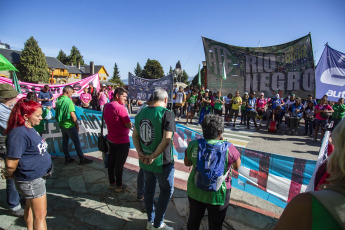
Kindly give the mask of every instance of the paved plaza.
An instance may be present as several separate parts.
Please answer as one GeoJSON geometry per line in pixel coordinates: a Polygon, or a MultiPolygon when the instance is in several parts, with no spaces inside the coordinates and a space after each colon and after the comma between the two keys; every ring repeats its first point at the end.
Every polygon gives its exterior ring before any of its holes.
{"type": "MultiPolygon", "coordinates": [[[[47,219],[48,229],[146,229],[146,215],[143,202],[136,201],[136,179],[139,168],[136,151],[131,149],[125,166],[124,177],[124,182],[130,186],[128,191],[120,193],[108,189],[107,172],[101,159],[101,153],[97,151],[87,154],[95,160],[93,164],[81,166],[76,163],[65,165],[63,159],[54,157],[55,172],[52,178],[47,180],[48,215],[47,219]]],[[[225,128],[224,137],[237,146],[278,154],[312,160],[316,160],[321,143],[313,142],[310,137],[301,135],[305,126],[301,125],[299,135],[288,135],[280,130],[276,134],[268,133],[266,128],[255,130],[253,126],[249,131],[245,126],[237,125],[237,129],[231,128],[225,128]]],[[[230,204],[223,229],[272,229],[283,209],[267,201],[237,189],[232,188],[230,204]]],[[[190,169],[184,166],[182,160],[176,160],[175,166],[176,170],[175,177],[175,190],[166,213],[165,219],[167,224],[175,229],[185,229],[189,210],[186,189],[186,182],[190,169]]],[[[5,180],[0,180],[0,229],[25,229],[24,219],[10,216],[7,209],[5,187],[5,180]]],[[[201,127],[193,124],[186,126],[201,133],[201,127]]],[[[201,229],[207,229],[207,216],[203,221],[201,229]]],[[[184,124],[186,119],[182,118],[178,123],[184,124]]]]}

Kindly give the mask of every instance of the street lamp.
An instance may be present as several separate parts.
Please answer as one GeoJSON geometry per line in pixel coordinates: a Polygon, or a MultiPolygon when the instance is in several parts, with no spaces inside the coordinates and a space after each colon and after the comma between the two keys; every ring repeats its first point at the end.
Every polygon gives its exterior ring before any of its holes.
{"type": "Polygon", "coordinates": [[[52,67],[50,69],[52,73],[51,80],[51,85],[52,85],[54,81],[53,77],[54,73],[53,73],[55,69],[56,68],[52,67]]]}

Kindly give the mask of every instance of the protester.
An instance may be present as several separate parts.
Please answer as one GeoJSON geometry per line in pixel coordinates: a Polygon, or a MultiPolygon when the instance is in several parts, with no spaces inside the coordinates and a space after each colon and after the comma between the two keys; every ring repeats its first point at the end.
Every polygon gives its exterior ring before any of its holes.
{"type": "Polygon", "coordinates": [[[15,105],[11,112],[7,128],[4,133],[7,135],[6,142],[7,154],[5,175],[7,179],[14,179],[16,187],[21,196],[26,199],[26,204],[24,216],[25,222],[28,229],[47,229],[46,223],[47,207],[47,203],[45,181],[44,177],[52,170],[52,163],[50,154],[46,151],[48,146],[46,142],[36,131],[33,127],[39,124],[42,119],[42,107],[38,102],[32,101],[22,98],[15,105]]]}
{"type": "Polygon", "coordinates": [[[302,105],[300,97],[296,98],[294,103],[292,104],[291,105],[289,111],[289,116],[287,120],[288,122],[289,132],[290,134],[294,134],[298,131],[296,130],[299,126],[300,119],[301,119],[303,114],[302,110],[303,106],[302,105]]]}
{"type": "MultiPolygon", "coordinates": [[[[16,97],[18,94],[10,84],[0,84],[0,155],[3,159],[6,155],[5,134],[4,132],[7,128],[7,123],[9,119],[11,113],[11,109],[16,102],[16,97]]],[[[12,216],[20,217],[24,216],[24,209],[22,209],[20,202],[20,197],[18,192],[15,187],[14,180],[12,179],[6,179],[6,190],[7,202],[10,212],[12,216]]]]}
{"type": "Polygon", "coordinates": [[[88,93],[88,88],[85,87],[83,90],[83,93],[81,93],[80,98],[82,105],[81,103],[82,108],[87,109],[91,109],[90,103],[92,99],[92,97],[90,93],[88,93]]]}
{"type": "Polygon", "coordinates": [[[74,98],[79,98],[80,97],[76,89],[77,88],[73,88],[73,92],[71,97],[74,98]]]}
{"type": "Polygon", "coordinates": [[[52,102],[54,99],[53,95],[49,90],[49,85],[44,85],[44,88],[39,92],[38,97],[38,101],[42,103],[40,104],[44,107],[52,107],[52,102]]]}
{"type": "MultiPolygon", "coordinates": [[[[345,191],[344,187],[345,181],[345,148],[344,144],[345,136],[345,120],[343,119],[337,126],[332,134],[332,138],[334,146],[334,150],[330,157],[328,158],[327,169],[329,176],[327,180],[328,184],[324,184],[322,190],[316,192],[302,193],[297,195],[289,202],[274,229],[276,230],[305,229],[345,229],[344,218],[345,191]]],[[[324,100],[321,104],[324,105],[324,100]]]]}
{"type": "Polygon", "coordinates": [[[283,104],[284,106],[284,101],[280,98],[279,94],[275,94],[277,95],[271,100],[272,108],[272,120],[275,121],[275,117],[276,115],[280,115],[280,120],[278,120],[278,123],[281,123],[281,121],[284,111],[283,104]]]}
{"type": "Polygon", "coordinates": [[[108,95],[106,90],[106,86],[104,83],[101,87],[100,91],[99,91],[97,99],[98,99],[98,103],[100,107],[100,111],[103,111],[104,106],[108,101],[108,95]]]}
{"type": "Polygon", "coordinates": [[[214,113],[220,116],[222,116],[223,107],[222,107],[224,103],[224,100],[222,96],[221,98],[221,93],[219,90],[218,92],[214,98],[214,113]]]}
{"type": "Polygon", "coordinates": [[[242,98],[241,113],[241,120],[240,124],[242,125],[243,123],[245,126],[247,119],[247,111],[246,106],[248,102],[249,97],[247,92],[245,92],[242,98]]]}
{"type": "Polygon", "coordinates": [[[225,96],[225,114],[224,116],[227,121],[227,116],[229,115],[231,108],[232,104],[231,101],[233,96],[230,92],[227,96],[226,98],[225,96]]]}
{"type": "MultiPolygon", "coordinates": [[[[187,230],[199,229],[201,221],[207,208],[208,213],[208,222],[210,230],[221,230],[226,214],[230,199],[231,185],[231,179],[230,175],[231,167],[238,169],[241,163],[240,154],[234,145],[226,141],[223,141],[222,133],[224,132],[224,121],[220,116],[210,114],[205,116],[202,123],[202,127],[204,139],[195,140],[190,142],[186,150],[185,155],[184,162],[186,166],[194,166],[188,179],[187,190],[190,211],[187,226],[187,230]],[[224,176],[223,180],[220,180],[221,185],[211,183],[209,177],[206,176],[203,170],[208,171],[216,172],[220,171],[220,175],[217,177],[224,176]],[[211,162],[210,157],[216,162],[208,167],[210,168],[205,167],[203,163],[206,162],[211,162]],[[207,185],[203,184],[204,181],[207,181],[207,185]],[[200,180],[201,178],[206,179],[208,180],[200,180]],[[218,185],[220,189],[215,188],[218,185]]],[[[215,182],[219,182],[216,178],[215,182]]]]}
{"type": "Polygon", "coordinates": [[[209,96],[209,91],[207,88],[204,94],[201,98],[200,104],[201,102],[201,108],[200,112],[198,125],[201,125],[203,119],[205,115],[209,114],[211,111],[211,98],[209,96]]]}
{"type": "Polygon", "coordinates": [[[236,127],[236,125],[235,125],[238,115],[240,107],[242,104],[242,97],[241,99],[240,94],[238,90],[237,92],[236,90],[235,95],[232,99],[232,107],[230,113],[230,118],[231,120],[234,114],[235,114],[234,122],[233,123],[233,127],[236,127]]]}
{"type": "Polygon", "coordinates": [[[262,127],[262,119],[266,111],[267,100],[268,99],[264,98],[264,94],[263,91],[260,95],[260,96],[257,100],[257,105],[256,103],[257,108],[257,112],[260,120],[259,123],[259,127],[262,127]]]}
{"type": "Polygon", "coordinates": [[[123,169],[124,165],[128,156],[129,149],[130,145],[129,132],[132,127],[132,124],[128,115],[128,110],[124,107],[126,98],[127,98],[128,91],[121,87],[118,88],[116,88],[114,95],[114,100],[106,105],[104,111],[104,120],[108,128],[108,133],[107,138],[109,149],[108,170],[108,174],[109,178],[110,188],[115,188],[115,192],[121,192],[127,190],[128,186],[122,182],[123,169]]]}
{"type": "Polygon", "coordinates": [[[108,86],[110,87],[107,88],[108,98],[110,102],[113,101],[114,93],[114,89],[113,91],[112,87],[108,86]]]}
{"type": "Polygon", "coordinates": [[[290,110],[291,106],[295,103],[295,94],[291,94],[289,98],[290,99],[287,99],[285,103],[284,103],[286,107],[285,109],[286,111],[290,110]]]}
{"type": "Polygon", "coordinates": [[[303,108],[305,109],[309,104],[309,102],[312,102],[314,105],[315,107],[317,104],[317,103],[313,98],[311,94],[308,94],[307,97],[307,99],[304,103],[303,108]]]}
{"type": "Polygon", "coordinates": [[[177,119],[178,120],[179,120],[182,114],[183,107],[186,101],[186,95],[184,91],[182,86],[180,86],[178,91],[175,93],[173,98],[177,101],[175,101],[174,112],[177,119]],[[178,116],[178,110],[180,110],[180,114],[178,116]]]}
{"type": "Polygon", "coordinates": [[[320,100],[320,104],[316,105],[315,108],[315,128],[313,141],[317,141],[318,131],[319,131],[319,127],[321,127],[321,136],[320,141],[322,141],[328,121],[330,114],[328,113],[333,113],[334,111],[331,106],[330,107],[327,103],[327,99],[328,98],[324,97],[320,100]]]}
{"type": "Polygon", "coordinates": [[[97,110],[98,102],[98,94],[96,88],[94,88],[93,83],[94,82],[89,82],[88,94],[89,93],[91,95],[92,99],[90,102],[91,109],[96,110],[97,110]]]}
{"type": "Polygon", "coordinates": [[[344,98],[340,98],[337,104],[334,104],[333,108],[334,112],[332,115],[332,121],[334,122],[333,127],[334,129],[340,121],[344,118],[345,113],[345,109],[344,98]]]}
{"type": "Polygon", "coordinates": [[[311,138],[313,134],[313,130],[314,114],[314,105],[313,101],[309,101],[308,105],[304,110],[305,129],[305,131],[304,135],[308,135],[308,130],[311,138]]]}
{"type": "Polygon", "coordinates": [[[152,105],[143,109],[135,118],[135,128],[133,134],[133,142],[138,154],[140,168],[144,169],[145,185],[144,201],[148,218],[147,229],[173,229],[165,224],[163,220],[171,196],[172,196],[174,188],[174,160],[172,150],[172,141],[173,135],[176,130],[174,115],[173,113],[166,109],[168,101],[168,93],[164,90],[159,88],[154,90],[152,97],[152,105]],[[160,188],[159,198],[154,206],[154,199],[157,180],[160,188]]]}
{"type": "Polygon", "coordinates": [[[188,120],[190,117],[190,122],[192,125],[192,121],[196,110],[197,96],[197,90],[193,89],[191,93],[188,95],[187,102],[188,102],[187,111],[186,124],[188,124],[188,120]]]}
{"type": "Polygon", "coordinates": [[[247,101],[246,107],[247,121],[247,129],[249,129],[250,118],[251,119],[252,119],[254,123],[256,129],[257,128],[258,128],[256,121],[256,114],[257,116],[256,109],[256,103],[257,99],[255,97],[255,93],[251,91],[250,96],[247,101]]]}
{"type": "MultiPolygon", "coordinates": [[[[40,134],[41,137],[44,131],[44,119],[47,114],[47,110],[48,112],[51,108],[49,106],[45,109],[42,109],[42,117],[43,119],[41,120],[39,125],[34,126],[35,130],[40,134]]],[[[26,96],[27,100],[29,100],[33,101],[38,102],[38,100],[37,96],[35,92],[28,92],[26,96]]]]}
{"type": "Polygon", "coordinates": [[[70,163],[76,160],[70,156],[68,148],[69,143],[68,142],[70,137],[75,146],[75,149],[80,160],[80,165],[92,163],[93,161],[84,157],[81,147],[78,133],[79,131],[79,126],[75,112],[75,106],[70,98],[73,92],[73,88],[68,85],[63,88],[63,93],[57,100],[55,110],[56,108],[56,113],[55,117],[58,122],[58,124],[61,129],[62,135],[62,140],[63,150],[65,157],[65,164],[70,163]]]}

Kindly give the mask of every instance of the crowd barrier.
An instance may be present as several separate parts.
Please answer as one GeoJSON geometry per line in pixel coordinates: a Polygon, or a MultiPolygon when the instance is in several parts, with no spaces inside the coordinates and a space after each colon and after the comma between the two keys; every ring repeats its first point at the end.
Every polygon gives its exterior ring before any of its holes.
{"type": "MultiPolygon", "coordinates": [[[[290,157],[238,147],[237,148],[241,154],[241,158],[242,164],[238,171],[233,173],[232,183],[234,187],[252,194],[284,208],[289,200],[298,194],[305,191],[315,169],[316,161],[290,157]]],[[[76,107],[76,113],[80,123],[80,128],[79,135],[82,149],[85,153],[90,152],[97,151],[97,138],[100,134],[102,113],[100,111],[88,110],[76,107]]],[[[195,139],[202,138],[202,134],[177,123],[176,128],[176,132],[173,139],[174,149],[174,155],[179,159],[183,159],[185,155],[184,153],[190,141],[195,139]]],[[[48,150],[52,155],[63,156],[62,143],[62,135],[55,118],[45,122],[45,131],[43,135],[48,144],[48,150]]],[[[76,155],[73,143],[70,140],[69,149],[71,155],[76,155]]],[[[132,141],[132,132],[130,132],[131,148],[135,148],[132,141]]],[[[103,134],[107,133],[106,126],[103,134]]],[[[134,118],[130,119],[134,122],[134,118]]]]}

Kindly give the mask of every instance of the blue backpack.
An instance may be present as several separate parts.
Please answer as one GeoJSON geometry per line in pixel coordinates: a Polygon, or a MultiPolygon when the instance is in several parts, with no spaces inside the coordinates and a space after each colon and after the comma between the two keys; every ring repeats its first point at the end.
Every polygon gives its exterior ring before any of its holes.
{"type": "Polygon", "coordinates": [[[227,160],[227,155],[228,149],[232,143],[226,142],[221,142],[215,145],[208,144],[205,139],[198,139],[199,144],[197,158],[197,165],[195,169],[195,181],[196,187],[206,191],[214,192],[219,190],[221,186],[224,181],[229,175],[230,169],[224,174],[225,167],[225,163],[227,160]]]}

